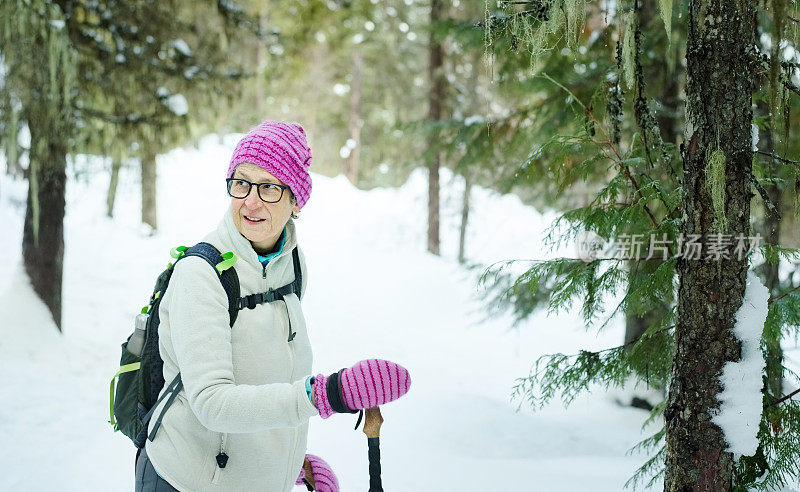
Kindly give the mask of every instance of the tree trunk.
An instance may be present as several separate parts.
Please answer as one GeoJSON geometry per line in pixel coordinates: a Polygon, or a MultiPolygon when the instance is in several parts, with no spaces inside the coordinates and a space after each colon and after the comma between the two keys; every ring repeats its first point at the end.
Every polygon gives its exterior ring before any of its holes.
{"type": "Polygon", "coordinates": [[[22,250],[25,269],[30,279],[31,285],[50,311],[57,327],[61,332],[62,326],[62,306],[61,302],[64,248],[63,223],[65,212],[66,165],[67,144],[55,135],[31,124],[31,146],[29,176],[29,185],[22,243],[22,250]]]}
{"type": "Polygon", "coordinates": [[[464,176],[465,182],[465,186],[462,204],[461,223],[459,237],[459,242],[458,261],[463,264],[465,261],[465,253],[466,233],[470,208],[470,199],[472,184],[472,174],[468,171],[464,176]]]}
{"type": "Polygon", "coordinates": [[[119,153],[115,152],[112,158],[112,165],[110,181],[107,196],[107,217],[112,218],[113,214],[116,193],[122,161],[122,157],[119,153]]]}
{"type": "Polygon", "coordinates": [[[360,150],[361,118],[362,83],[364,68],[364,61],[362,52],[359,48],[355,48],[353,52],[352,67],[352,77],[350,89],[348,129],[349,138],[353,140],[355,144],[345,161],[345,175],[354,185],[358,184],[360,150]]]}
{"type": "MultiPolygon", "coordinates": [[[[721,151],[725,154],[724,189],[724,217],[727,221],[726,234],[749,236],[752,159],[750,128],[752,117],[751,100],[754,84],[747,54],[755,42],[757,0],[691,0],[689,11],[689,31],[687,47],[687,133],[682,150],[684,169],[683,183],[684,235],[700,234],[705,256],[710,233],[717,232],[711,194],[706,185],[706,165],[712,152],[721,151]]],[[[739,360],[741,347],[732,332],[735,315],[742,303],[748,265],[746,257],[740,259],[730,248],[730,259],[698,259],[679,258],[677,266],[679,285],[675,340],[676,346],[667,405],[664,412],[666,427],[666,450],[665,491],[731,491],[734,463],[732,454],[727,452],[723,432],[710,419],[719,404],[717,396],[722,390],[718,377],[725,362],[739,360]]]]}
{"type": "Polygon", "coordinates": [[[8,113],[9,117],[3,140],[7,167],[6,168],[6,173],[11,176],[20,177],[25,175],[19,161],[19,146],[18,142],[19,126],[19,114],[13,107],[9,89],[3,91],[4,95],[4,100],[2,105],[8,113]]]}
{"type": "MultiPolygon", "coordinates": [[[[266,39],[256,39],[255,58],[256,72],[255,83],[253,84],[254,92],[254,103],[257,114],[264,114],[265,106],[265,95],[267,59],[266,50],[266,39]]],[[[262,31],[266,30],[268,22],[268,5],[263,5],[268,2],[262,2],[261,8],[258,14],[259,23],[259,27],[262,31]]]]}
{"type": "Polygon", "coordinates": [[[157,187],[157,177],[156,154],[152,151],[147,143],[144,143],[141,158],[141,197],[142,201],[141,208],[141,217],[142,223],[147,224],[152,227],[153,231],[157,230],[157,199],[156,195],[157,187]]]}
{"type": "MultiPolygon", "coordinates": [[[[437,39],[437,34],[433,30],[430,35],[429,50],[429,76],[431,83],[431,90],[429,98],[429,121],[436,122],[440,120],[442,115],[442,105],[444,96],[443,49],[442,44],[437,39]]],[[[428,167],[429,172],[427,249],[430,253],[440,255],[440,244],[439,221],[440,215],[439,192],[439,172],[441,157],[440,152],[435,152],[431,158],[428,167]]],[[[432,27],[443,18],[443,5],[441,0],[431,0],[430,23],[432,27]]],[[[432,147],[436,142],[433,136],[429,143],[432,147]]]]}

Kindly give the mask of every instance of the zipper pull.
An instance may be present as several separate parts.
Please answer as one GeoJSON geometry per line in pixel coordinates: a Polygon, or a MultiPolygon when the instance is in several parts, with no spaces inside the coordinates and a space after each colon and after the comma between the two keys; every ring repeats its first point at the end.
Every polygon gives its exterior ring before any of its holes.
{"type": "Polygon", "coordinates": [[[224,469],[227,463],[229,458],[228,455],[223,452],[222,452],[216,456],[216,460],[219,467],[219,468],[224,469]]]}

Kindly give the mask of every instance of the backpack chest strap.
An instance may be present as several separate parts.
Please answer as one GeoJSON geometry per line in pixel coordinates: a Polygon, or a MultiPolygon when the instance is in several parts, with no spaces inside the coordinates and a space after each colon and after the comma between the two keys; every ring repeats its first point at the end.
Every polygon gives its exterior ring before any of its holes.
{"type": "Polygon", "coordinates": [[[237,304],[237,308],[241,310],[246,308],[253,309],[258,305],[273,302],[279,300],[283,300],[283,298],[295,292],[295,284],[293,282],[277,289],[270,289],[269,291],[260,293],[253,294],[239,298],[237,304]]]}
{"type": "Polygon", "coordinates": [[[290,283],[276,289],[271,289],[266,292],[263,292],[241,297],[236,301],[236,309],[241,310],[246,308],[252,309],[261,304],[273,302],[277,300],[283,300],[284,297],[294,293],[300,298],[302,289],[302,275],[297,247],[292,251],[295,280],[290,283]]]}

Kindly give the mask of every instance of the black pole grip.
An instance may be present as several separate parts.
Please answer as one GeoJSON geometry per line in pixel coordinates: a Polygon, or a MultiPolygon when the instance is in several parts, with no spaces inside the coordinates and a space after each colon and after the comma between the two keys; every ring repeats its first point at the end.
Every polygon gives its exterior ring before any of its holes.
{"type": "Polygon", "coordinates": [[[369,472],[370,478],[370,485],[369,492],[383,492],[381,476],[379,437],[367,438],[368,444],[369,472]]]}

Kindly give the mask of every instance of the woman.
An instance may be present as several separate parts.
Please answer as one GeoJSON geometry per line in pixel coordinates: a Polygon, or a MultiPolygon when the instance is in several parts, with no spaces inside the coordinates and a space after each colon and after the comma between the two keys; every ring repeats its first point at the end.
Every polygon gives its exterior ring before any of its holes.
{"type": "MultiPolygon", "coordinates": [[[[310,483],[317,482],[317,490],[338,490],[337,478],[323,460],[305,453],[309,417],[366,408],[395,399],[406,392],[410,381],[404,368],[385,361],[365,361],[330,377],[311,375],[312,354],[298,295],[290,294],[275,302],[265,302],[240,311],[233,327],[229,326],[228,299],[216,273],[202,257],[187,257],[178,262],[160,307],[159,346],[166,382],[180,373],[184,388],[162,417],[160,429],[152,441],[148,440],[136,464],[136,491],[175,490],[288,491],[303,478],[310,483]],[[383,369],[364,377],[365,370],[383,362],[383,369]]],[[[227,187],[232,203],[216,230],[203,239],[222,252],[232,251],[238,259],[234,266],[243,296],[267,292],[295,281],[293,251],[298,245],[293,219],[309,199],[312,186],[308,170],[312,157],[301,126],[267,120],[247,134],[235,147],[228,171],[227,187]]],[[[298,249],[303,292],[307,278],[304,258],[298,249]]],[[[151,433],[156,419],[149,421],[151,433]]],[[[154,416],[163,412],[157,407],[154,416]]]]}

